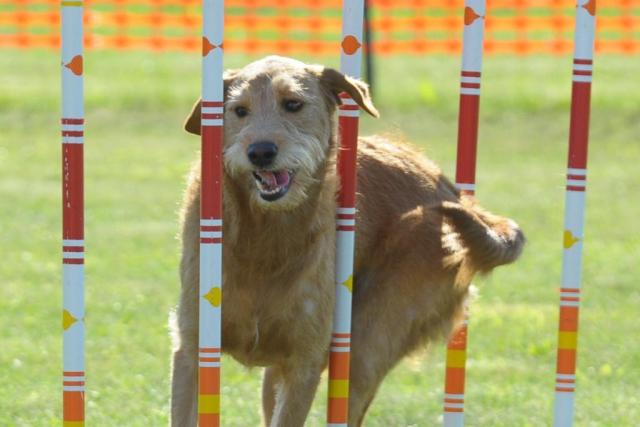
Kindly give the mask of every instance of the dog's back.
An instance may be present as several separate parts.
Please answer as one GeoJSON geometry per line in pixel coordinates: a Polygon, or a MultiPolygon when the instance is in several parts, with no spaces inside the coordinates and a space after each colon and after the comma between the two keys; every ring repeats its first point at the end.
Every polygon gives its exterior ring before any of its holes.
{"type": "MultiPolygon", "coordinates": [[[[381,137],[360,139],[358,163],[358,201],[356,258],[354,286],[351,387],[359,397],[351,400],[350,409],[363,415],[384,375],[405,355],[425,342],[435,338],[447,338],[462,312],[463,302],[469,293],[471,280],[476,272],[487,272],[499,265],[508,263],[518,258],[524,243],[523,234],[513,221],[487,212],[470,199],[463,197],[433,163],[412,148],[381,137]]],[[[355,418],[352,425],[358,425],[362,419],[355,418]]]]}
{"type": "MultiPolygon", "coordinates": [[[[372,252],[385,250],[379,246],[385,241],[394,240],[393,236],[402,233],[408,219],[422,212],[424,231],[406,242],[413,244],[425,238],[430,244],[423,252],[426,258],[435,251],[444,253],[448,260],[465,258],[475,271],[487,272],[500,265],[514,261],[520,255],[524,242],[524,236],[515,222],[493,214],[479,207],[472,198],[462,197],[451,181],[442,174],[438,166],[408,144],[377,136],[359,139],[358,169],[357,264],[366,263],[372,252]]],[[[447,270],[453,266],[448,262],[442,265],[447,270]]],[[[415,246],[408,246],[407,250],[416,251],[415,246]]],[[[408,251],[398,251],[399,256],[408,251]]]]}

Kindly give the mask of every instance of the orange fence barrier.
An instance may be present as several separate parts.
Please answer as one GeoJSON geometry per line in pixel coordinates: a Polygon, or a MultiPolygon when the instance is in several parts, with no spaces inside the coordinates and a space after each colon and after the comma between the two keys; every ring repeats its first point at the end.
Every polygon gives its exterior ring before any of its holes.
{"type": "MultiPolygon", "coordinates": [[[[291,0],[226,0],[225,33],[226,52],[333,55],[339,52],[342,0],[295,1],[291,0]]],[[[89,48],[197,51],[200,47],[200,0],[85,0],[85,44],[89,48]]],[[[372,51],[379,54],[459,53],[461,46],[460,23],[463,11],[463,0],[370,0],[372,51]]],[[[545,53],[565,54],[571,51],[575,0],[487,0],[485,52],[516,54],[545,53]]],[[[0,0],[0,48],[59,48],[59,0],[0,0]]],[[[629,54],[640,54],[640,0],[609,0],[598,7],[596,51],[629,54]]]]}

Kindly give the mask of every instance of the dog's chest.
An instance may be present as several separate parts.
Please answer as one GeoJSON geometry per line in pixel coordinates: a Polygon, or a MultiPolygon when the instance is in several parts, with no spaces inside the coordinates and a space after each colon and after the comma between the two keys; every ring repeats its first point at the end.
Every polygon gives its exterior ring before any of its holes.
{"type": "Polygon", "coordinates": [[[222,339],[224,351],[231,354],[243,364],[265,366],[270,365],[288,356],[295,346],[296,330],[291,321],[292,316],[291,309],[267,295],[262,295],[229,286],[225,283],[224,302],[222,306],[222,339]]]}
{"type": "Polygon", "coordinates": [[[279,297],[268,292],[261,293],[253,287],[237,287],[225,280],[223,296],[223,325],[223,349],[245,365],[267,366],[279,363],[306,346],[306,341],[314,338],[321,341],[323,332],[317,327],[318,323],[322,324],[327,314],[320,312],[320,303],[314,296],[295,293],[279,297]]]}

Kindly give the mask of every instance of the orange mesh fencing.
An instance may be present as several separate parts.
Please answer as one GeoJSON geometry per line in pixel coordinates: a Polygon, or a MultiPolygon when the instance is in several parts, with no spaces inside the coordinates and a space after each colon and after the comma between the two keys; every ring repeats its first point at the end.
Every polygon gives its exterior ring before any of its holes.
{"type": "MultiPolygon", "coordinates": [[[[225,33],[226,52],[332,55],[339,53],[342,0],[295,1],[291,0],[226,0],[225,33]]],[[[85,0],[85,45],[89,48],[198,51],[200,47],[200,0],[85,0]]],[[[370,0],[372,51],[377,54],[459,53],[461,46],[463,0],[370,0]]],[[[572,50],[575,0],[487,0],[485,47],[487,53],[527,54],[534,53],[566,54],[572,50]]],[[[59,0],[0,0],[0,48],[58,48],[60,42],[59,29],[59,0]]],[[[609,0],[598,8],[596,52],[640,54],[640,0],[609,0]]]]}

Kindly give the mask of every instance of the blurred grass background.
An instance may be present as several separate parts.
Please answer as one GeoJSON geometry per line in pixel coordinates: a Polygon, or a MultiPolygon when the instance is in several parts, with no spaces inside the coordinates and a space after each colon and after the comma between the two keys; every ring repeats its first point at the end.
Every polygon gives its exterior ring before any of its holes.
{"type": "MultiPolygon", "coordinates": [[[[166,318],[178,299],[177,210],[189,165],[196,159],[200,140],[181,131],[182,122],[200,91],[200,60],[199,55],[108,52],[87,52],[85,59],[86,127],[85,135],[86,225],[87,424],[95,426],[159,426],[168,424],[170,344],[166,318]]],[[[551,424],[564,205],[564,187],[570,100],[571,57],[532,56],[524,57],[490,56],[484,63],[478,167],[478,198],[487,208],[518,220],[529,238],[522,260],[476,281],[482,293],[471,309],[466,402],[468,426],[545,426],[551,424]]],[[[58,426],[61,412],[61,331],[59,57],[50,51],[3,51],[0,59],[0,315],[2,351],[0,357],[0,426],[58,426]]],[[[601,56],[595,59],[582,302],[577,381],[576,426],[637,426],[640,422],[640,348],[638,332],[640,233],[638,193],[640,170],[640,62],[637,57],[601,56]]],[[[459,59],[450,55],[419,58],[385,57],[379,64],[375,99],[383,118],[361,120],[361,133],[392,132],[414,141],[452,177],[456,148],[459,59]]],[[[431,426],[440,424],[444,368],[444,346],[440,343],[400,364],[385,381],[369,413],[366,426],[431,426]]],[[[246,370],[227,357],[223,363],[223,420],[225,426],[255,426],[260,423],[260,369],[246,370]]],[[[324,426],[326,384],[322,384],[307,425],[324,426]]],[[[228,56],[226,66],[237,67],[250,61],[245,56],[228,56]]]]}

